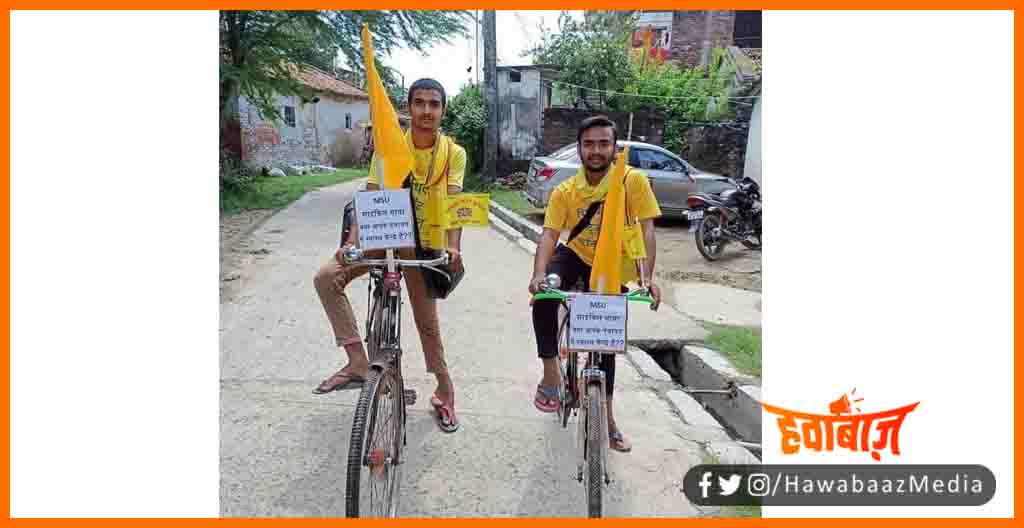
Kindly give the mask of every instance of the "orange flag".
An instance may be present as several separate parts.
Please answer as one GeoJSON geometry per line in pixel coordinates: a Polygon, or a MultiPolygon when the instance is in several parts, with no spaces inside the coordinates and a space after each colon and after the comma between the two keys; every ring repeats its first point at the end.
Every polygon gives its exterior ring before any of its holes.
{"type": "Polygon", "coordinates": [[[591,291],[604,294],[619,294],[622,283],[623,246],[625,226],[625,197],[624,180],[628,155],[628,147],[617,155],[615,163],[606,178],[610,178],[608,191],[603,209],[600,233],[596,247],[590,282],[591,291]]]}
{"type": "Polygon", "coordinates": [[[414,159],[401,129],[397,115],[388,97],[375,65],[373,47],[368,25],[363,24],[362,33],[362,43],[367,79],[367,90],[370,101],[370,109],[378,180],[384,189],[399,189],[409,173],[414,170],[414,159]]]}

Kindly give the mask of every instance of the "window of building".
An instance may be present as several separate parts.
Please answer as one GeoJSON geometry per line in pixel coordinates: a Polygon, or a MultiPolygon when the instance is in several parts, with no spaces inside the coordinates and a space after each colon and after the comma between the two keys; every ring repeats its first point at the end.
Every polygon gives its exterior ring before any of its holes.
{"type": "Polygon", "coordinates": [[[283,106],[283,115],[285,124],[290,127],[295,127],[296,125],[295,108],[292,106],[283,106]]]}
{"type": "Polygon", "coordinates": [[[509,82],[512,83],[517,83],[521,82],[521,72],[513,70],[509,70],[509,82]]]}
{"type": "Polygon", "coordinates": [[[345,116],[345,128],[349,130],[353,129],[352,128],[352,115],[348,112],[345,116]]]}

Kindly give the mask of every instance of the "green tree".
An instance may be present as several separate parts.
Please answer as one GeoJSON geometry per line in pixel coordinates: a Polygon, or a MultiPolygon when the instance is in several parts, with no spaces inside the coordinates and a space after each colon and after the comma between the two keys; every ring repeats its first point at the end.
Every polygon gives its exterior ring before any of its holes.
{"type": "MultiPolygon", "coordinates": [[[[274,103],[275,95],[310,97],[309,91],[292,77],[291,70],[295,65],[308,64],[330,71],[336,56],[340,54],[358,75],[363,73],[360,31],[364,22],[369,24],[379,56],[397,47],[408,47],[422,52],[434,44],[465,35],[467,21],[471,18],[467,11],[396,10],[392,11],[220,11],[220,107],[222,124],[232,115],[237,95],[243,95],[257,106],[263,115],[273,119],[280,119],[280,114],[274,103]]],[[[378,61],[377,66],[385,85],[393,88],[398,85],[393,72],[378,61]]]]}
{"type": "Polygon", "coordinates": [[[487,124],[485,101],[480,85],[474,84],[464,85],[458,95],[449,100],[447,110],[441,124],[441,129],[467,151],[467,173],[475,173],[479,171],[482,163],[483,153],[484,134],[487,124]]]}
{"type": "MultiPolygon", "coordinates": [[[[685,131],[694,122],[728,119],[734,112],[729,103],[732,69],[724,60],[724,50],[715,50],[709,68],[689,67],[673,61],[661,62],[644,58],[631,50],[631,32],[635,24],[635,13],[601,12],[588,16],[584,22],[575,21],[564,12],[559,18],[559,31],[545,32],[542,41],[527,51],[536,64],[551,64],[559,69],[558,81],[605,92],[600,99],[605,109],[621,111],[648,110],[663,114],[666,121],[663,143],[666,148],[678,152],[682,150],[685,131]]],[[[576,102],[587,91],[555,83],[555,93],[576,102]]]]}
{"type": "MultiPolygon", "coordinates": [[[[608,24],[604,18],[591,18],[590,22],[574,20],[566,11],[559,15],[558,32],[542,31],[542,41],[525,52],[524,56],[532,57],[534,64],[549,64],[559,67],[559,81],[598,90],[620,91],[630,82],[633,72],[629,65],[628,46],[631,26],[608,24]]],[[[586,96],[585,92],[562,84],[558,89],[561,96],[567,96],[573,100],[586,96]]]]}
{"type": "Polygon", "coordinates": [[[615,109],[625,111],[649,110],[661,113],[665,116],[665,127],[662,146],[674,152],[680,152],[683,146],[685,131],[694,125],[690,123],[732,119],[734,111],[729,102],[733,69],[724,60],[725,50],[715,49],[708,69],[697,67],[690,68],[671,61],[663,63],[652,61],[643,62],[639,57],[631,57],[630,67],[633,71],[629,82],[623,89],[624,95],[616,95],[609,98],[608,104],[615,109]]]}
{"type": "Polygon", "coordinates": [[[639,10],[589,10],[584,12],[584,20],[593,27],[608,28],[617,28],[628,31],[632,31],[640,14],[639,10]]]}

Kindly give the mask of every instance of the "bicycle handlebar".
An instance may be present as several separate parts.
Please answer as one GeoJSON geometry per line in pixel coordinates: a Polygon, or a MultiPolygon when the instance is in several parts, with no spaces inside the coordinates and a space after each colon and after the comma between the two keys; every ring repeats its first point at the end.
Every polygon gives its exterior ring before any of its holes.
{"type": "Polygon", "coordinates": [[[377,266],[386,266],[390,263],[396,266],[409,267],[423,267],[432,268],[436,266],[446,266],[450,260],[450,255],[447,251],[437,258],[430,260],[405,260],[397,258],[387,259],[363,259],[364,254],[362,250],[354,247],[349,247],[344,250],[343,257],[346,263],[353,265],[377,266]]]}
{"type": "MultiPolygon", "coordinates": [[[[568,292],[551,288],[542,287],[542,290],[533,295],[534,300],[556,300],[565,301],[572,297],[585,292],[568,292]]],[[[648,304],[654,304],[653,298],[651,297],[647,288],[641,288],[624,294],[628,302],[644,302],[648,304]]]]}

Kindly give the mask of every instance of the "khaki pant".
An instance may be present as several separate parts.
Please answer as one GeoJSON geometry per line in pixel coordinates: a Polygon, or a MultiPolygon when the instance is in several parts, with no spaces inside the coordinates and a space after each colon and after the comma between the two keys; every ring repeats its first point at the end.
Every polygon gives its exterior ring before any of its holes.
{"type": "MultiPolygon", "coordinates": [[[[369,271],[369,267],[364,265],[344,265],[332,256],[328,262],[323,265],[314,277],[314,284],[332,327],[338,347],[359,343],[361,339],[353,310],[344,290],[348,283],[369,271]]],[[[435,299],[429,297],[420,269],[408,268],[403,270],[405,282],[425,357],[427,372],[438,374],[447,373],[440,333],[435,299]]],[[[398,252],[399,258],[411,260],[416,258],[413,249],[403,249],[398,252]]],[[[365,252],[365,258],[378,259],[384,258],[384,250],[365,252]]]]}

